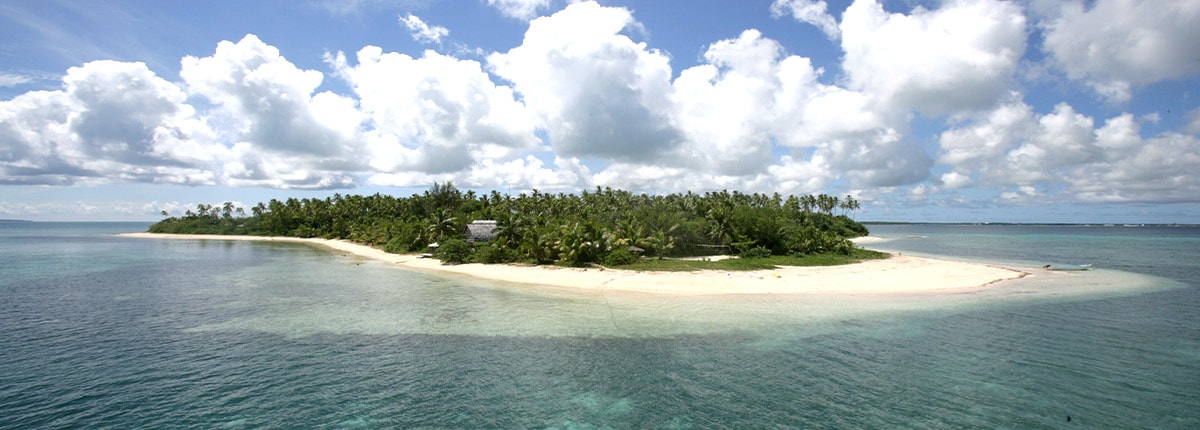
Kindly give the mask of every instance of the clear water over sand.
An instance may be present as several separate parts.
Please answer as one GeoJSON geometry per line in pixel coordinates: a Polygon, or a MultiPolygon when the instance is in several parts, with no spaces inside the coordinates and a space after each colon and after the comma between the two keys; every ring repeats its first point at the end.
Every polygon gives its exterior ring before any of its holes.
{"type": "Polygon", "coordinates": [[[144,229],[144,225],[34,224],[0,230],[0,304],[0,427],[435,427],[678,428],[812,426],[871,427],[1055,427],[1067,422],[1095,427],[1191,428],[1200,424],[1200,389],[1193,382],[1200,373],[1200,237],[1195,230],[1085,230],[1073,228],[872,226],[873,234],[895,239],[875,245],[907,253],[926,253],[1021,264],[1091,262],[1099,269],[1073,275],[1081,282],[1043,282],[1050,277],[1034,276],[982,290],[949,294],[776,295],[684,297],[532,287],[410,272],[385,264],[302,245],[187,241],[152,241],[112,237],[111,233],[144,229]]]}

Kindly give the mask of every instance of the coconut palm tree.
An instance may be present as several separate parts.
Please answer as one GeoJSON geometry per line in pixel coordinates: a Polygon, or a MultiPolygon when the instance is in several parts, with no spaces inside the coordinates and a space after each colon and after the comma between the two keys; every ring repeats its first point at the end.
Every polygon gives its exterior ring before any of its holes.
{"type": "Polygon", "coordinates": [[[859,202],[852,197],[854,196],[848,194],[842,202],[841,207],[845,210],[849,210],[853,216],[853,213],[861,207],[859,202]]]}
{"type": "Polygon", "coordinates": [[[728,209],[719,206],[711,209],[705,214],[705,218],[709,226],[708,236],[713,240],[715,245],[728,245],[733,241],[734,235],[734,229],[728,209]]]}
{"type": "Polygon", "coordinates": [[[555,236],[547,227],[539,226],[527,229],[523,233],[518,250],[522,257],[533,261],[539,264],[544,264],[552,262],[555,258],[555,236]]]}
{"type": "Polygon", "coordinates": [[[642,247],[645,245],[646,237],[643,226],[633,217],[631,213],[627,213],[617,222],[614,229],[605,231],[602,235],[607,239],[605,241],[610,249],[625,249],[629,247],[642,247]]]}
{"type": "Polygon", "coordinates": [[[560,226],[556,247],[559,259],[574,265],[580,265],[592,262],[605,251],[602,237],[595,225],[589,221],[576,221],[560,226]]]}
{"type": "Polygon", "coordinates": [[[434,216],[430,219],[426,229],[428,233],[430,233],[429,237],[439,242],[444,240],[448,236],[454,235],[457,231],[457,218],[454,217],[450,209],[444,209],[435,213],[434,216]]]}
{"type": "Polygon", "coordinates": [[[666,256],[676,247],[675,238],[672,234],[680,226],[677,224],[665,230],[659,230],[653,233],[650,237],[646,238],[646,245],[653,251],[655,256],[661,259],[666,256]]]}

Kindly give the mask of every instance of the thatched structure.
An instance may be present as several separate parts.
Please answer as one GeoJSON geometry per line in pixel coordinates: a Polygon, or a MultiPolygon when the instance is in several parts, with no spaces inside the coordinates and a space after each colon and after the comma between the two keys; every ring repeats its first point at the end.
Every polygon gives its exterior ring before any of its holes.
{"type": "Polygon", "coordinates": [[[480,242],[487,242],[492,240],[496,237],[497,225],[497,221],[491,220],[476,220],[466,225],[466,241],[471,243],[480,242]]]}

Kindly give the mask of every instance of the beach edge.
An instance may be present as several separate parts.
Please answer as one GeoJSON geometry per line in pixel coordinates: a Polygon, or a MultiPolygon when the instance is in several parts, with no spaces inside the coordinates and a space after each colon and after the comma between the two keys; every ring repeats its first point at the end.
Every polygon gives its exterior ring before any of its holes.
{"type": "Polygon", "coordinates": [[[1007,281],[1026,277],[1031,273],[1021,268],[1002,265],[893,254],[891,258],[836,266],[792,267],[741,272],[706,270],[687,272],[659,272],[613,269],[503,264],[491,265],[478,264],[446,265],[435,259],[423,258],[416,254],[389,254],[377,248],[342,240],[269,236],[143,233],[118,233],[122,237],[148,239],[248,241],[257,242],[298,243],[322,247],[408,269],[427,273],[464,275],[480,279],[535,286],[677,295],[780,294],[929,294],[982,289],[1007,281]]]}

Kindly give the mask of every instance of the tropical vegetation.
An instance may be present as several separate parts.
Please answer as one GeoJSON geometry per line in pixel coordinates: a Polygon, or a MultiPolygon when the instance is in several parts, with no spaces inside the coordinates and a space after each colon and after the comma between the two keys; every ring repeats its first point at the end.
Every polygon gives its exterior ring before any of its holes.
{"type": "Polygon", "coordinates": [[[327,198],[274,200],[251,207],[249,216],[242,207],[228,202],[220,206],[202,204],[180,216],[170,216],[151,226],[149,231],[159,233],[262,235],[343,239],[378,247],[392,253],[428,252],[431,242],[452,246],[438,257],[456,262],[476,261],[490,263],[523,262],[538,264],[584,265],[594,263],[622,266],[639,263],[643,256],[657,258],[741,253],[745,257],[799,257],[815,255],[851,256],[855,249],[848,239],[868,234],[866,228],[846,215],[861,207],[851,195],[843,198],[825,195],[792,196],[719,192],[650,195],[599,187],[576,194],[548,194],[534,191],[513,196],[495,191],[485,194],[460,190],[448,183],[434,185],[423,193],[403,198],[379,194],[367,196],[336,194],[327,198]],[[468,243],[466,224],[474,220],[496,220],[495,238],[488,243],[468,243]]]}

